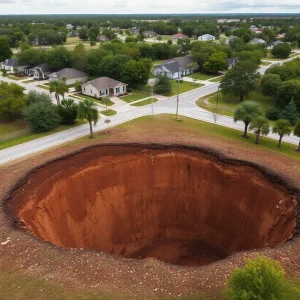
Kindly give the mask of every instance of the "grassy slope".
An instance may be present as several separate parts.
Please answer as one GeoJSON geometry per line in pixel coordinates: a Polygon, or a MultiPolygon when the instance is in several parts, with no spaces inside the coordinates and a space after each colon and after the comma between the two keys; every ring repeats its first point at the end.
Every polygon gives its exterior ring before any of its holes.
{"type": "Polygon", "coordinates": [[[27,127],[27,126],[26,122],[22,121],[16,121],[12,122],[0,122],[0,136],[4,135],[17,131],[21,130],[27,127]]]}

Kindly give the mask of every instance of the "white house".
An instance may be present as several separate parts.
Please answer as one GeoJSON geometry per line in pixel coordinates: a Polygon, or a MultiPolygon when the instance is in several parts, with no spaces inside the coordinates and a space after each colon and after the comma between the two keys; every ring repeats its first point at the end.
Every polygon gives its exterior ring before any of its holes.
{"type": "Polygon", "coordinates": [[[193,73],[194,69],[191,67],[192,59],[191,57],[186,56],[184,57],[179,57],[166,61],[161,64],[154,67],[153,74],[156,76],[164,76],[170,79],[177,79],[182,77],[193,73]]]}
{"type": "Polygon", "coordinates": [[[50,70],[50,69],[47,63],[43,63],[34,67],[33,72],[33,78],[37,80],[44,80],[49,78],[50,70]]]}
{"type": "Polygon", "coordinates": [[[256,44],[258,45],[261,44],[259,45],[266,44],[266,41],[262,39],[256,38],[252,39],[249,43],[250,44],[256,44]]]}
{"type": "Polygon", "coordinates": [[[198,37],[198,40],[201,41],[212,41],[216,40],[216,37],[212,35],[208,34],[204,34],[204,35],[198,37]]]}
{"type": "Polygon", "coordinates": [[[87,74],[83,72],[73,68],[65,68],[57,72],[51,73],[49,76],[50,81],[60,80],[64,80],[67,85],[71,85],[77,82],[84,82],[88,80],[88,78],[87,74]]]}
{"type": "Polygon", "coordinates": [[[110,78],[108,77],[100,77],[83,84],[82,83],[81,89],[82,87],[82,94],[93,97],[98,98],[102,97],[115,96],[119,96],[123,95],[127,93],[127,84],[121,82],[110,78]]]}
{"type": "Polygon", "coordinates": [[[18,59],[16,58],[12,58],[10,59],[6,59],[4,62],[0,63],[0,69],[4,69],[11,73],[14,73],[16,68],[18,71],[19,72],[23,72],[23,70],[29,65],[22,65],[20,64],[18,59]]]}

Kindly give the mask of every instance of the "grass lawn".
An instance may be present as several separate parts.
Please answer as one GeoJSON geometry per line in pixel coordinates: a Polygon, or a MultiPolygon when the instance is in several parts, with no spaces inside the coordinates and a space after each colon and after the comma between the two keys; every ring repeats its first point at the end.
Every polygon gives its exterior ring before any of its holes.
{"type": "Polygon", "coordinates": [[[17,77],[12,75],[8,75],[7,78],[12,79],[18,81],[24,80],[28,78],[29,77],[17,77]]]}
{"type": "MultiPolygon", "coordinates": [[[[184,81],[181,83],[179,83],[179,94],[184,93],[203,86],[205,85],[201,84],[196,84],[192,82],[188,82],[184,81]]],[[[178,85],[176,80],[171,80],[172,84],[172,89],[171,93],[170,93],[165,96],[172,96],[177,95],[177,85],[178,85]]]]}
{"type": "Polygon", "coordinates": [[[23,83],[30,83],[36,81],[33,79],[30,79],[23,81],[23,83]]]}
{"type": "MultiPolygon", "coordinates": [[[[232,117],[236,108],[240,103],[239,99],[235,97],[228,99],[228,97],[224,97],[221,93],[219,93],[218,106],[218,111],[219,113],[224,115],[231,116],[232,117]]],[[[260,106],[263,113],[270,107],[274,106],[273,105],[271,97],[265,96],[259,93],[252,92],[245,99],[245,100],[249,100],[257,102],[260,106]]],[[[217,93],[215,93],[210,96],[207,96],[197,101],[197,105],[210,111],[211,111],[213,106],[216,104],[217,100],[217,93]],[[206,101],[204,100],[208,98],[208,103],[204,102],[206,101]]]]}
{"type": "Polygon", "coordinates": [[[114,110],[110,109],[109,109],[107,110],[100,111],[100,113],[106,116],[112,116],[118,113],[114,110]]]}
{"type": "Polygon", "coordinates": [[[76,44],[75,45],[80,43],[80,42],[84,43],[84,41],[80,40],[79,37],[68,37],[66,43],[65,41],[64,45],[72,45],[76,44]]]}
{"type": "Polygon", "coordinates": [[[133,89],[131,94],[130,92],[130,95],[120,97],[120,99],[121,99],[126,102],[128,103],[139,100],[145,98],[149,97],[150,96],[149,93],[142,91],[134,90],[133,89]]]}
{"type": "Polygon", "coordinates": [[[224,76],[222,76],[212,79],[208,80],[211,82],[220,82],[224,76]]]}
{"type": "Polygon", "coordinates": [[[202,72],[196,72],[194,73],[186,76],[192,78],[199,80],[208,80],[218,76],[218,74],[216,75],[206,74],[202,72]]]}
{"type": "Polygon", "coordinates": [[[14,132],[24,129],[29,125],[24,121],[20,121],[6,122],[1,122],[0,120],[0,136],[1,136],[14,132]]]}
{"type": "Polygon", "coordinates": [[[133,106],[137,106],[137,107],[141,106],[145,106],[151,104],[153,102],[153,103],[158,102],[158,99],[154,98],[153,99],[152,101],[152,98],[150,98],[148,99],[134,103],[135,104],[130,104],[133,106]]]}
{"type": "Polygon", "coordinates": [[[37,85],[37,87],[47,90],[50,90],[50,87],[45,84],[46,85],[37,85]]]}
{"type": "Polygon", "coordinates": [[[259,64],[263,66],[267,66],[273,63],[266,61],[261,61],[261,64],[259,64]]]}
{"type": "MultiPolygon", "coordinates": [[[[106,105],[106,102],[105,104],[100,100],[93,97],[92,97],[78,93],[79,94],[73,94],[72,97],[79,99],[83,99],[92,100],[103,105],[106,105]]],[[[109,99],[107,102],[107,106],[111,106],[114,105],[114,102],[109,99]]]]}
{"type": "Polygon", "coordinates": [[[86,121],[80,120],[76,120],[76,123],[73,125],[61,125],[54,129],[50,131],[41,133],[32,133],[26,134],[22,136],[5,141],[1,142],[0,143],[0,150],[1,150],[20,144],[43,137],[49,135],[69,129],[86,123],[86,121]]]}

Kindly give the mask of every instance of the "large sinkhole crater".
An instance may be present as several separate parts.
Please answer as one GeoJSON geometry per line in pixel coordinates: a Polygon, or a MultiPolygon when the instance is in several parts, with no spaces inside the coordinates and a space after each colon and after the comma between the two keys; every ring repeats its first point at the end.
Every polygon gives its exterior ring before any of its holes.
{"type": "Polygon", "coordinates": [[[291,238],[296,224],[296,202],[293,194],[283,186],[273,182],[256,168],[245,164],[227,163],[213,156],[194,149],[174,147],[153,147],[133,146],[109,146],[93,147],[41,167],[26,178],[22,185],[11,194],[9,208],[26,229],[39,238],[61,247],[91,249],[130,258],[140,258],[153,257],[169,263],[185,265],[203,265],[223,258],[235,252],[276,246],[291,238]]]}

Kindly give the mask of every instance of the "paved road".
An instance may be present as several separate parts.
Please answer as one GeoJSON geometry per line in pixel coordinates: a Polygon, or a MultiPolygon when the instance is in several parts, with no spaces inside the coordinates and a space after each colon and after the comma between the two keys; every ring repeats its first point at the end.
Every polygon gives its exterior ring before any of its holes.
{"type": "MultiPolygon", "coordinates": [[[[0,151],[0,164],[52,147],[75,139],[87,135],[89,131],[88,123],[62,132],[57,133],[6,149],[0,151]]],[[[180,115],[212,123],[214,122],[212,114],[204,109],[200,108],[195,105],[195,101],[202,97],[217,91],[219,83],[213,83],[206,86],[180,95],[179,110],[180,115]]],[[[110,117],[111,123],[111,127],[134,119],[142,116],[151,115],[152,110],[150,105],[142,107],[135,107],[128,105],[123,107],[122,111],[119,111],[117,115],[110,117]]],[[[175,114],[176,110],[176,96],[154,103],[153,106],[153,110],[154,114],[175,114]]],[[[243,130],[245,125],[241,122],[234,123],[232,118],[227,116],[220,116],[216,124],[239,130],[243,130]]],[[[296,145],[299,143],[299,139],[294,136],[284,137],[283,141],[296,145]]],[[[105,118],[102,118],[99,123],[95,126],[94,130],[99,131],[105,129],[106,125],[104,122],[105,118]]],[[[28,85],[24,84],[28,89],[40,90],[32,84],[28,85]]],[[[259,71],[263,74],[268,67],[269,66],[262,66],[259,71]]],[[[278,140],[278,136],[272,133],[267,137],[278,140]]]]}

